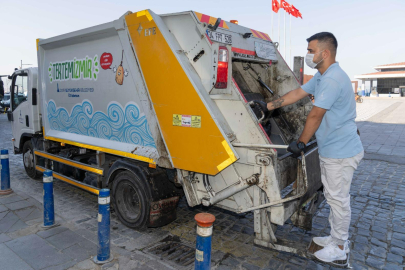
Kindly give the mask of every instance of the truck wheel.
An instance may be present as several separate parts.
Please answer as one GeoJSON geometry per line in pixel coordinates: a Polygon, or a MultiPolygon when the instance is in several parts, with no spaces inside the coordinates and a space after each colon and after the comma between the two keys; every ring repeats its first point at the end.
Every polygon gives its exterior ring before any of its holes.
{"type": "Polygon", "coordinates": [[[30,140],[29,140],[24,143],[23,148],[23,161],[25,170],[28,176],[34,179],[40,179],[42,175],[40,172],[36,171],[35,166],[35,161],[34,150],[32,144],[30,140]]]}
{"type": "Polygon", "coordinates": [[[133,173],[128,171],[118,173],[113,182],[112,192],[115,211],[117,213],[118,217],[123,224],[131,228],[141,229],[145,229],[148,218],[148,214],[150,207],[151,197],[148,186],[138,176],[133,173]]]}

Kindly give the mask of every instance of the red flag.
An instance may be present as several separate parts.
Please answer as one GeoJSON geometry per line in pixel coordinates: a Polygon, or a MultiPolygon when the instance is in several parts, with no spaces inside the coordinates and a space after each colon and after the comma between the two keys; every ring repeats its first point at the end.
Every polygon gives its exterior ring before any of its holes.
{"type": "Polygon", "coordinates": [[[291,6],[284,0],[280,0],[281,9],[282,7],[287,13],[291,14],[291,6]]]}
{"type": "Polygon", "coordinates": [[[272,0],[272,9],[275,13],[279,13],[278,12],[280,8],[280,5],[278,1],[279,0],[272,0]]]}
{"type": "Polygon", "coordinates": [[[292,4],[291,7],[291,12],[290,14],[295,17],[298,18],[299,16],[302,20],[302,16],[298,9],[296,9],[292,4]]]}

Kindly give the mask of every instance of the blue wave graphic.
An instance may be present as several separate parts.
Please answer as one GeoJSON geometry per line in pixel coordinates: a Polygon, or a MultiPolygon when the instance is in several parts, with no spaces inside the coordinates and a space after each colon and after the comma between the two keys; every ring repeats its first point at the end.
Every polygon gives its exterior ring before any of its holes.
{"type": "Polygon", "coordinates": [[[65,108],[57,108],[55,103],[52,99],[47,105],[48,118],[51,129],[70,133],[111,140],[125,143],[129,143],[143,146],[157,148],[153,139],[145,116],[140,116],[140,112],[138,106],[134,104],[129,104],[123,109],[118,103],[110,103],[107,109],[107,115],[99,111],[93,113],[93,105],[88,101],[84,101],[80,104],[74,106],[70,115],[65,108]]]}

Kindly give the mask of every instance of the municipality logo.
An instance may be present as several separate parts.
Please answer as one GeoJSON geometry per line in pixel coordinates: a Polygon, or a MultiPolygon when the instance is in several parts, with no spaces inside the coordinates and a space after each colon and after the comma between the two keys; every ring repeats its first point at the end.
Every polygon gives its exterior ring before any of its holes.
{"type": "Polygon", "coordinates": [[[92,58],[87,56],[81,59],[76,59],[59,62],[50,62],[48,70],[50,82],[58,81],[77,80],[83,79],[84,80],[96,80],[99,72],[99,62],[98,55],[96,55],[92,58]]]}

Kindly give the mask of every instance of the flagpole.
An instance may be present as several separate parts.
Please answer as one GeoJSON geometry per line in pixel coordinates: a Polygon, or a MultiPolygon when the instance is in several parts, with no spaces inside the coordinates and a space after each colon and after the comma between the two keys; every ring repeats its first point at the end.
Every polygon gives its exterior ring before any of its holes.
{"type": "Polygon", "coordinates": [[[290,62],[290,69],[292,65],[291,50],[291,21],[292,23],[291,17],[291,13],[290,15],[290,56],[289,54],[290,62]]]}
{"type": "Polygon", "coordinates": [[[284,58],[286,61],[287,56],[286,45],[286,12],[285,10],[284,17],[284,58]]]}
{"type": "Polygon", "coordinates": [[[271,29],[272,27],[271,34],[271,39],[273,40],[274,39],[273,34],[274,20],[273,21],[274,17],[274,13],[272,9],[271,11],[272,15],[271,16],[271,29]]]}
{"type": "Polygon", "coordinates": [[[281,55],[281,50],[280,43],[281,39],[280,41],[280,10],[278,13],[278,41],[279,45],[278,45],[280,49],[279,50],[279,51],[281,55]]]}

